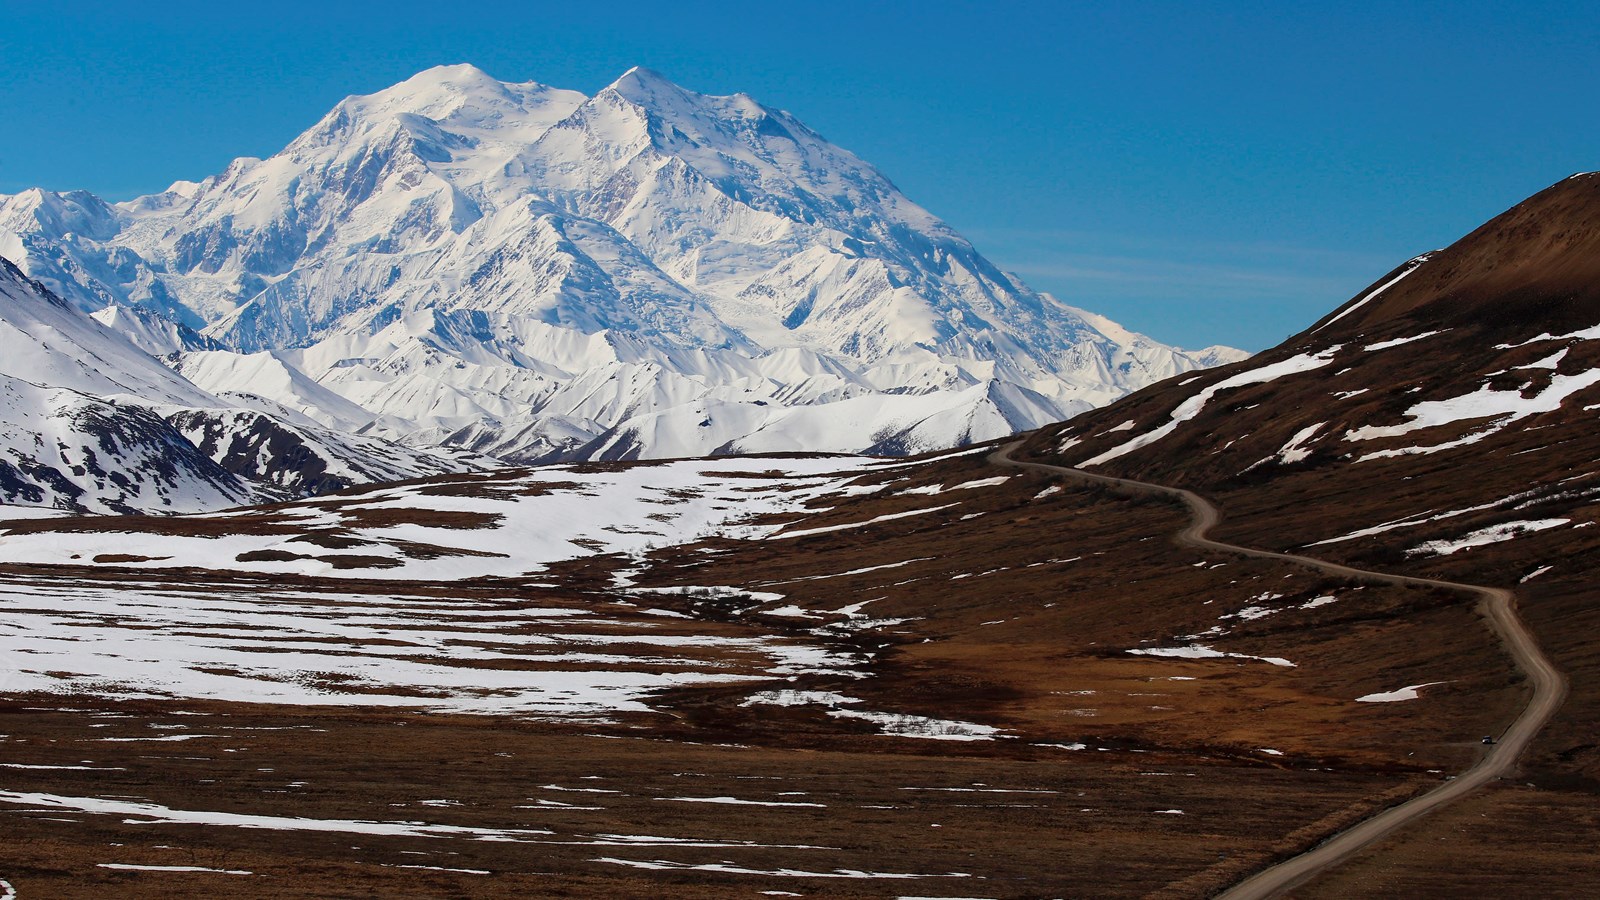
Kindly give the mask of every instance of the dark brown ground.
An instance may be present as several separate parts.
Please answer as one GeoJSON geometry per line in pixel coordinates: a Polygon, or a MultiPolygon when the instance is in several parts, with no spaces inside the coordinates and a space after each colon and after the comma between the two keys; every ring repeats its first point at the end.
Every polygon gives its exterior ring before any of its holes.
{"type": "MultiPolygon", "coordinates": [[[[1486,416],[1372,440],[1345,440],[1352,428],[1403,424],[1416,403],[1461,398],[1485,388],[1529,398],[1600,368],[1600,341],[1565,337],[1600,322],[1600,174],[1562,181],[1475,230],[1367,303],[1361,300],[1400,272],[1392,272],[1308,330],[1244,363],[1163,383],[1111,406],[1035,434],[1023,456],[1054,464],[1078,465],[1162,424],[1181,403],[1229,376],[1310,352],[1331,360],[1323,369],[1218,391],[1200,413],[1155,443],[1103,463],[1094,471],[1186,488],[1209,497],[1226,515],[1211,537],[1240,544],[1310,554],[1356,566],[1514,589],[1522,616],[1569,683],[1567,702],[1525,755],[1518,778],[1499,791],[1433,816],[1302,893],[1331,896],[1592,895],[1600,879],[1600,795],[1600,658],[1593,645],[1600,628],[1600,431],[1595,426],[1600,384],[1576,391],[1555,407],[1507,424],[1486,416]],[[1407,548],[1506,522],[1566,518],[1564,526],[1444,556],[1407,555],[1407,548]],[[1348,542],[1314,544],[1380,524],[1450,513],[1447,517],[1348,542]],[[1289,464],[1274,458],[1291,438],[1316,424],[1309,457],[1289,464]],[[1372,451],[1435,447],[1464,439],[1456,448],[1372,459],[1372,451]],[[1436,335],[1377,352],[1367,346],[1431,333],[1436,335]]],[[[1471,631],[1441,622],[1434,635],[1461,658],[1470,654],[1471,631]]],[[[1414,656],[1404,641],[1374,648],[1374,658],[1404,666],[1414,656]]]]}
{"type": "MultiPolygon", "coordinates": [[[[529,722],[397,712],[23,699],[0,710],[0,764],[87,765],[124,772],[0,768],[0,790],[146,801],[184,810],[553,830],[533,843],[123,822],[124,818],[0,803],[0,873],[25,897],[385,896],[755,896],[777,890],[817,896],[1204,896],[1470,764],[1480,736],[1513,717],[1524,693],[1468,601],[1443,592],[1345,584],[1279,563],[1199,554],[1172,544],[1186,517],[1180,507],[1076,487],[1038,499],[1050,478],[1018,473],[1004,485],[929,498],[886,493],[844,500],[802,523],[814,527],[959,500],[946,511],[809,537],[659,552],[642,580],[650,586],[729,585],[780,592],[800,607],[825,611],[868,600],[864,613],[910,620],[832,639],[874,654],[863,678],[821,677],[673,691],[658,697],[659,712],[605,724],[529,722]],[[752,691],[782,687],[847,692],[867,708],[996,725],[1013,736],[983,743],[886,737],[871,723],[833,718],[817,707],[741,706],[752,691]],[[1196,639],[1225,652],[1289,658],[1294,668],[1243,658],[1192,660],[1129,655],[1128,648],[1179,646],[1217,624],[1232,631],[1196,639]],[[819,847],[824,849],[594,845],[604,834],[819,847]],[[1441,680],[1420,702],[1363,704],[1355,696],[1441,680]],[[110,871],[102,863],[245,869],[253,875],[110,871]],[[1269,590],[1282,611],[1254,621],[1218,620],[1269,590]],[[724,871],[638,870],[602,858],[723,866],[724,871]],[[104,742],[102,738],[172,734],[171,725],[214,737],[174,742],[104,742]],[[680,802],[674,796],[825,804],[822,808],[680,802]],[[952,877],[850,879],[814,877],[842,870],[952,877]],[[911,564],[843,577],[815,577],[907,560],[911,564]],[[399,868],[405,865],[488,870],[486,875],[399,868]],[[1338,601],[1312,609],[1289,608],[1330,593],[1338,601]]],[[[650,604],[693,612],[708,628],[799,632],[822,622],[735,612],[748,603],[690,592],[648,595],[650,604]]],[[[608,602],[605,559],[562,567],[561,601],[608,602]]],[[[970,455],[923,466],[893,488],[1008,474],[970,455]]],[[[271,579],[241,579],[236,587],[269,591],[271,579]]]]}

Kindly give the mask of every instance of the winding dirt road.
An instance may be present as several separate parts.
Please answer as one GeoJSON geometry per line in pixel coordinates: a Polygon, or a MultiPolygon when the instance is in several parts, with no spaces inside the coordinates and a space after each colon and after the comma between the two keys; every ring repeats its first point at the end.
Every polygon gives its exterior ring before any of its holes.
{"type": "Polygon", "coordinates": [[[1566,695],[1566,680],[1540,649],[1536,639],[1516,613],[1514,594],[1506,589],[1391,574],[1356,568],[1307,556],[1239,546],[1209,539],[1206,534],[1221,518],[1216,506],[1189,490],[1101,475],[1061,466],[1016,460],[1010,455],[1022,442],[1004,445],[988,457],[991,463],[1039,470],[1136,493],[1163,495],[1181,500],[1191,511],[1192,523],[1177,536],[1181,545],[1254,557],[1287,561],[1335,575],[1376,583],[1442,588],[1479,596],[1479,608],[1520,669],[1528,676],[1534,692],[1523,710],[1474,766],[1429,791],[1362,821],[1301,854],[1264,869],[1217,896],[1226,900],[1254,900],[1278,896],[1346,860],[1367,846],[1433,810],[1450,803],[1505,774],[1562,703],[1566,695]]]}

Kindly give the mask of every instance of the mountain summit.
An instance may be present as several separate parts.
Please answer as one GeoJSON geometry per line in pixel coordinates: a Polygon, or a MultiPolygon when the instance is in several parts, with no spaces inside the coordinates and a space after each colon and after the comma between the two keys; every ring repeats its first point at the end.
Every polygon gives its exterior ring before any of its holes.
{"type": "MultiPolygon", "coordinates": [[[[210,392],[252,391],[323,422],[419,446],[453,444],[519,461],[795,450],[907,452],[985,439],[1059,420],[1180,372],[1243,356],[1221,347],[1188,355],[1036,292],[992,264],[956,231],[910,200],[870,164],[830,143],[792,116],[742,95],[707,96],[681,88],[648,69],[634,68],[592,97],[536,83],[503,83],[468,64],[433,68],[381,92],[349,97],[269,160],[239,158],[218,175],[124,203],[34,190],[0,200],[0,253],[85,312],[142,307],[204,336],[167,350],[186,377],[210,392]],[[260,380],[263,363],[280,377],[260,380]]],[[[147,341],[148,316],[107,316],[102,321],[138,323],[147,341]]]]}

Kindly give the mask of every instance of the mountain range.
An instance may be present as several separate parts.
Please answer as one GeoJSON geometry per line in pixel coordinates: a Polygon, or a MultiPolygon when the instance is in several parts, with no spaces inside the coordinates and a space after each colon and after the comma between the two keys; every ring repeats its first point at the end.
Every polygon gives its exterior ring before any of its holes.
{"type": "MultiPolygon", "coordinates": [[[[40,286],[182,376],[186,389],[323,433],[402,444],[431,459],[442,446],[516,463],[803,450],[899,454],[981,441],[1058,421],[1175,374],[1244,357],[1225,347],[1185,353],[1035,291],[994,265],[948,225],[911,201],[877,170],[783,112],[744,96],[701,96],[637,67],[591,97],[534,83],[506,84],[469,65],[434,68],[378,93],[348,98],[270,159],[238,158],[219,174],[126,202],[34,189],[0,199],[0,253],[40,286]]],[[[187,426],[215,444],[245,424],[189,421],[187,426]]],[[[22,368],[14,376],[58,387],[45,376],[22,368]]]]}
{"type": "MultiPolygon", "coordinates": [[[[214,878],[275,877],[308,894],[415,892],[417,865],[439,862],[437,893],[469,896],[719,894],[1252,897],[1475,896],[1496,885],[1517,896],[1571,896],[1597,880],[1600,684],[1593,646],[1600,530],[1600,173],[1561,180],[1447,247],[1406,261],[1278,347],[1218,369],[1179,374],[1106,406],[1006,441],[901,460],[804,455],[511,467],[354,488],[336,495],[200,516],[49,518],[0,524],[0,688],[11,685],[6,730],[18,755],[0,792],[20,892],[71,894],[98,874],[109,847],[144,876],[142,896],[170,896],[198,859],[214,878]]],[[[134,389],[195,406],[205,399],[158,366],[137,383],[80,382],[109,397],[134,389]]],[[[32,334],[51,342],[87,320],[62,302],[39,302],[32,334]]],[[[54,359],[32,365],[62,380],[99,377],[54,359]]],[[[72,339],[117,368],[96,327],[72,339]]]]}

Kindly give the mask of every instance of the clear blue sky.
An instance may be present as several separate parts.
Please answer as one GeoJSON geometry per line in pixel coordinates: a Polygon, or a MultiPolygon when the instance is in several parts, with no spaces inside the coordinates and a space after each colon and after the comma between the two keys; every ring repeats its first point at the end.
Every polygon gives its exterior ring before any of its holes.
{"type": "Polygon", "coordinates": [[[1600,168],[1600,3],[1340,3],[1287,12],[1281,3],[830,2],[434,2],[54,3],[0,1],[0,190],[84,188],[118,200],[219,171],[232,156],[272,154],[345,95],[375,91],[434,64],[468,61],[507,81],[533,80],[592,93],[638,63],[702,93],[746,92],[786,110],[878,166],[902,188],[1031,284],[1169,342],[1262,348],[1305,326],[1407,257],[1449,242],[1525,196],[1575,171],[1600,168]]]}

